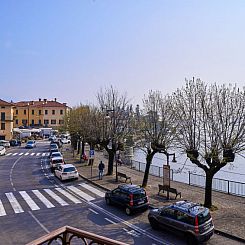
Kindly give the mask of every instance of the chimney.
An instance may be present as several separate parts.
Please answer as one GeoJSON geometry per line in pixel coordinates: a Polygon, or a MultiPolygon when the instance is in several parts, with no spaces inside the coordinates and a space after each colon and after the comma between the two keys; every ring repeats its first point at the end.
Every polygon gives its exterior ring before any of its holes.
{"type": "Polygon", "coordinates": [[[45,104],[47,101],[47,99],[44,99],[45,104]]]}
{"type": "Polygon", "coordinates": [[[54,98],[55,103],[57,100],[57,98],[54,98]]]}
{"type": "Polygon", "coordinates": [[[41,98],[39,98],[39,102],[41,102],[41,98]]]}

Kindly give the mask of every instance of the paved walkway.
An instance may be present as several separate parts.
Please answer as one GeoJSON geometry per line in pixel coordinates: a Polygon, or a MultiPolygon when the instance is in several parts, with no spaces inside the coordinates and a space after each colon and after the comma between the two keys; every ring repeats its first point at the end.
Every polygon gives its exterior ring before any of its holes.
{"type": "MultiPolygon", "coordinates": [[[[211,212],[213,218],[216,231],[236,237],[245,243],[245,198],[230,195],[214,191],[213,192],[213,205],[217,206],[218,210],[211,212]]],[[[73,158],[73,154],[68,150],[64,152],[64,156],[67,163],[75,163],[81,176],[84,178],[105,189],[113,189],[125,181],[125,179],[119,180],[117,183],[115,174],[111,176],[104,175],[103,180],[98,180],[98,164],[101,159],[106,164],[105,174],[107,171],[107,166],[108,160],[104,157],[102,152],[96,152],[93,167],[84,164],[73,158]]],[[[162,178],[154,176],[149,176],[148,184],[146,191],[149,197],[150,204],[153,206],[162,206],[174,202],[175,195],[170,193],[170,200],[167,200],[165,195],[163,194],[158,195],[158,184],[162,184],[162,178]]],[[[195,202],[203,203],[204,199],[204,189],[179,182],[171,181],[171,187],[177,188],[177,190],[181,192],[182,198],[178,198],[177,200],[189,200],[195,202]]],[[[129,166],[122,165],[118,167],[118,171],[125,173],[130,176],[133,184],[140,185],[142,184],[143,176],[144,173],[130,168],[129,166]]]]}

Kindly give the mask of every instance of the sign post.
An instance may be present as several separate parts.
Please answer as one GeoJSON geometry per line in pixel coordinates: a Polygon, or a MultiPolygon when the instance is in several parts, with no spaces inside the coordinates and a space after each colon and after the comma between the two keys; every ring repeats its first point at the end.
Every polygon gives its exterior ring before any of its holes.
{"type": "Polygon", "coordinates": [[[89,153],[89,160],[91,167],[91,180],[92,178],[92,170],[94,158],[94,150],[90,150],[89,153]]]}
{"type": "MultiPolygon", "coordinates": [[[[170,188],[170,166],[168,165],[163,165],[163,186],[165,186],[169,188],[170,188]]],[[[169,191],[167,191],[167,199],[169,199],[169,191]]]]}

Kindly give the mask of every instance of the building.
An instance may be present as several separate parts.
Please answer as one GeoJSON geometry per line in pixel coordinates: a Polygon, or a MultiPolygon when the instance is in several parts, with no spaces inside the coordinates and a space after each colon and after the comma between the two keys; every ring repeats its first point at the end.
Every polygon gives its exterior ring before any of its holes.
{"type": "Polygon", "coordinates": [[[0,140],[8,140],[12,139],[13,131],[13,104],[0,99],[0,140]]]}
{"type": "Polygon", "coordinates": [[[56,98],[54,100],[40,99],[37,101],[22,101],[14,103],[14,127],[51,127],[56,130],[57,128],[64,125],[64,118],[70,109],[66,104],[67,103],[62,103],[58,102],[56,98]]]}

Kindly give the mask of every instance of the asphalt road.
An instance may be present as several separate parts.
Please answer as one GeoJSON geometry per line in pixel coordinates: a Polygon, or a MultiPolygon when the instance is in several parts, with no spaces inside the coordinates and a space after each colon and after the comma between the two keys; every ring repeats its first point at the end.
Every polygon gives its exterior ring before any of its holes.
{"type": "MultiPolygon", "coordinates": [[[[25,244],[62,226],[68,225],[130,244],[148,245],[169,244],[185,244],[184,237],[180,237],[168,232],[152,230],[147,219],[147,212],[131,216],[127,216],[124,211],[112,206],[106,206],[103,196],[104,192],[81,179],[73,181],[63,182],[63,183],[50,172],[48,154],[48,142],[38,142],[37,147],[33,149],[29,150],[22,147],[10,148],[5,156],[0,157],[0,244],[15,244],[20,245],[25,244]]],[[[226,238],[215,235],[207,244],[240,244],[226,238]]]]}

